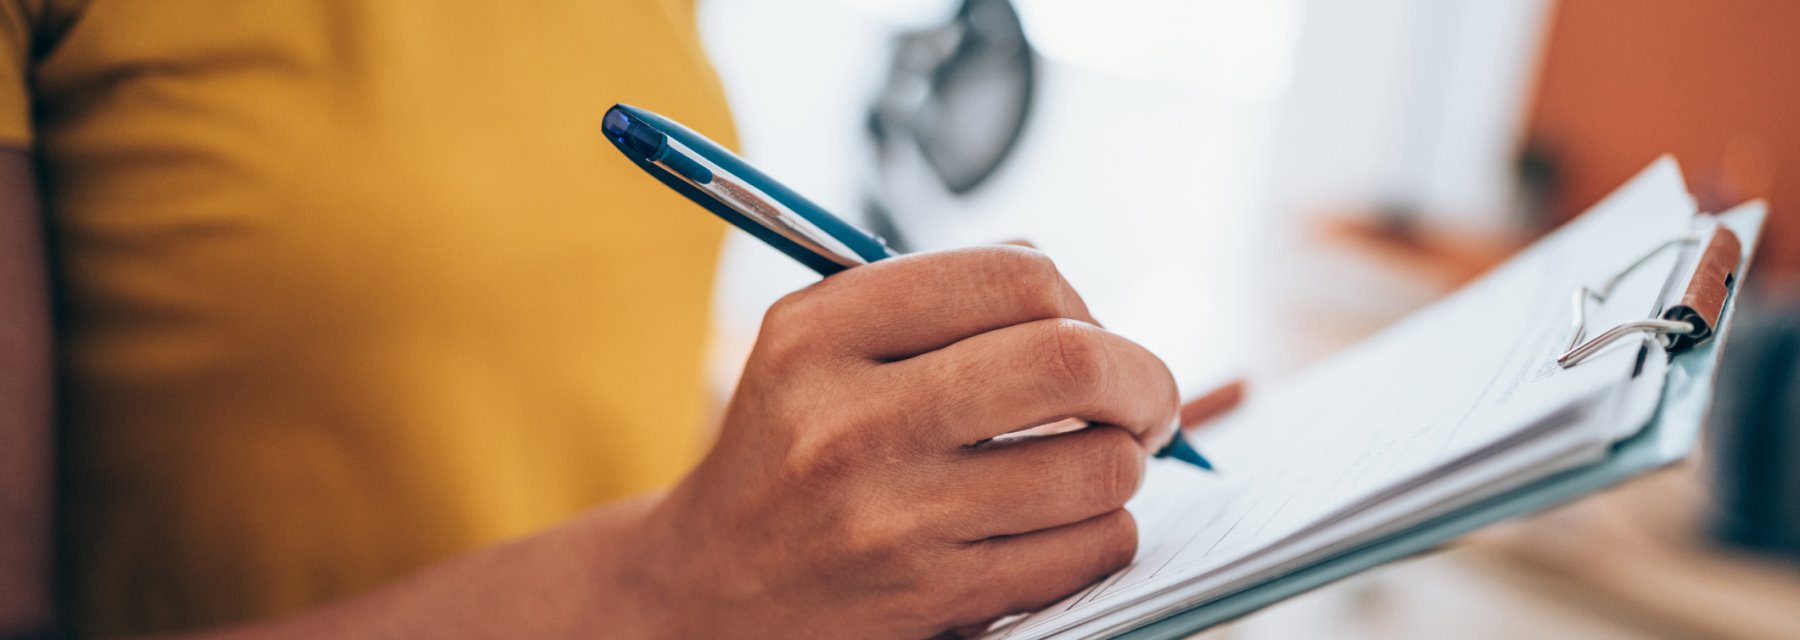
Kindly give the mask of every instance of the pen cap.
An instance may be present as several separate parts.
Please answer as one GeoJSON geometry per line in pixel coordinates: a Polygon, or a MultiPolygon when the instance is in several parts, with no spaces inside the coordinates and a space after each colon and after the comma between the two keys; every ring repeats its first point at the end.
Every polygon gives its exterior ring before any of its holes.
{"type": "Polygon", "coordinates": [[[661,155],[665,147],[664,136],[654,129],[636,121],[626,112],[616,108],[608,111],[603,119],[602,126],[603,133],[621,146],[647,160],[654,160],[661,155]]]}

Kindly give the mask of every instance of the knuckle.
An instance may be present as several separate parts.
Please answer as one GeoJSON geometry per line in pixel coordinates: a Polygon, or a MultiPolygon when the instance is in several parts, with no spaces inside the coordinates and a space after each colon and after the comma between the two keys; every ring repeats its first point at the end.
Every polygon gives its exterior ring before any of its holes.
{"type": "Polygon", "coordinates": [[[783,324],[803,315],[812,295],[810,289],[803,289],[789,293],[772,304],[764,316],[764,329],[783,324]]]}
{"type": "Polygon", "coordinates": [[[844,523],[842,537],[845,548],[864,565],[881,567],[889,571],[891,575],[902,575],[910,573],[904,565],[905,555],[900,552],[901,536],[900,528],[888,519],[857,516],[844,523]]]}
{"type": "Polygon", "coordinates": [[[915,520],[900,512],[882,513],[870,508],[850,507],[839,523],[837,534],[840,546],[856,566],[869,567],[900,583],[912,583],[927,579],[942,569],[919,538],[915,520]]]}
{"type": "Polygon", "coordinates": [[[787,467],[796,482],[811,485],[841,481],[850,476],[863,464],[864,448],[858,438],[843,437],[839,430],[820,425],[809,425],[796,428],[789,446],[787,467]]]}
{"type": "Polygon", "coordinates": [[[832,512],[832,528],[845,549],[857,554],[872,554],[885,553],[893,539],[883,519],[878,517],[862,500],[849,500],[838,504],[832,512]]]}
{"type": "Polygon", "coordinates": [[[1059,395],[1072,395],[1078,398],[1090,398],[1096,393],[1105,376],[1105,350],[1100,328],[1076,320],[1058,319],[1044,323],[1043,336],[1036,346],[1038,357],[1059,395]]]}
{"type": "Polygon", "coordinates": [[[1030,307],[1050,316],[1062,316],[1064,311],[1063,290],[1063,278],[1053,260],[1046,254],[1037,250],[1018,247],[1005,247],[999,252],[998,279],[1011,285],[1009,290],[1018,298],[1017,302],[1030,307]]]}
{"type": "Polygon", "coordinates": [[[1144,463],[1140,447],[1132,436],[1122,430],[1114,428],[1105,428],[1100,431],[1103,435],[1094,454],[1097,458],[1086,484],[1092,489],[1097,504],[1113,509],[1123,506],[1137,490],[1142,476],[1144,463]]]}
{"type": "Polygon", "coordinates": [[[904,498],[913,492],[893,485],[880,470],[882,456],[872,456],[851,437],[802,437],[796,439],[788,454],[786,486],[798,488],[818,497],[812,509],[820,514],[824,540],[834,541],[830,546],[860,566],[878,567],[888,575],[898,578],[917,575],[927,558],[926,537],[921,535],[922,525],[930,520],[930,513],[904,498]]]}
{"type": "Polygon", "coordinates": [[[1107,574],[1130,563],[1136,556],[1138,541],[1137,528],[1134,517],[1127,511],[1120,509],[1108,515],[1102,525],[1101,560],[1107,574]]]}
{"type": "Polygon", "coordinates": [[[809,344],[809,326],[818,321],[817,297],[809,288],[786,295],[773,304],[764,315],[757,339],[757,349],[763,357],[773,360],[777,365],[788,365],[796,363],[806,351],[809,344]]]}

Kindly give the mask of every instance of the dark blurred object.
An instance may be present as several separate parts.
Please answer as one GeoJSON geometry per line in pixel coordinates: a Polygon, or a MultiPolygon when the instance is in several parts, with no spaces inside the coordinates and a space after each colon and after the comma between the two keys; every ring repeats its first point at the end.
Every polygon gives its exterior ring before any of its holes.
{"type": "Polygon", "coordinates": [[[1550,222],[1560,222],[1583,210],[1657,156],[1671,152],[1678,158],[1703,209],[1716,210],[1755,197],[1769,197],[1771,214],[1759,253],[1758,288],[1790,287],[1800,275],[1800,141],[1800,36],[1800,3],[1787,0],[1566,0],[1553,5],[1527,136],[1557,169],[1550,222]]]}
{"type": "Polygon", "coordinates": [[[948,190],[960,194],[975,188],[1000,165],[1019,138],[1031,107],[1036,65],[1016,11],[1007,0],[966,0],[948,25],[900,35],[886,86],[870,114],[870,130],[883,161],[890,159],[895,144],[914,144],[948,190]]]}
{"type": "Polygon", "coordinates": [[[886,81],[870,112],[867,125],[875,148],[875,192],[867,206],[871,227],[900,252],[909,249],[880,194],[884,185],[896,175],[911,176],[916,165],[923,164],[937,178],[938,187],[954,195],[963,195],[986,181],[1011,153],[1024,130],[1033,103],[1036,80],[1036,58],[1025,37],[1018,14],[1008,0],[966,0],[950,21],[942,26],[900,34],[886,81]]]}
{"type": "Polygon", "coordinates": [[[1545,142],[1540,140],[1527,140],[1514,159],[1514,200],[1511,204],[1511,213],[1515,222],[1520,223],[1524,229],[1534,233],[1543,232],[1553,228],[1560,218],[1552,219],[1559,198],[1563,171],[1559,165],[1557,153],[1545,142]]]}
{"type": "Polygon", "coordinates": [[[1800,561],[1800,305],[1783,309],[1747,309],[1736,322],[1722,366],[1718,396],[1710,425],[1719,510],[1712,525],[1716,535],[1731,545],[1800,561]]]}

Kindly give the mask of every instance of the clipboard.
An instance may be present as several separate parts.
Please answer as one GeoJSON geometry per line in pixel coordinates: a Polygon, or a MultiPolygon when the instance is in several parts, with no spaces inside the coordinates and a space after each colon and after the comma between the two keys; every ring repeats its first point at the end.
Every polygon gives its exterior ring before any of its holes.
{"type": "Polygon", "coordinates": [[[1712,217],[1736,238],[1736,262],[1712,240],[1677,238],[1669,244],[1701,246],[1673,275],[1687,275],[1687,293],[1694,293],[1695,280],[1716,278],[1721,287],[1716,303],[1687,294],[1658,317],[1614,326],[1585,342],[1585,306],[1594,298],[1604,299],[1605,285],[1599,291],[1584,289],[1574,294],[1571,346],[1557,360],[1565,366],[1579,366],[1579,348],[1596,349],[1631,335],[1648,334],[1672,354],[1660,402],[1648,425],[1633,436],[1615,444],[1603,460],[1560,473],[1499,496],[1489,498],[1377,540],[1337,553],[1286,575],[1167,616],[1113,637],[1131,640],[1177,640],[1380,565],[1428,553],[1461,536],[1495,523],[1543,511],[1617,484],[1648,471],[1679,461],[1695,448],[1713,396],[1721,350],[1728,336],[1739,284],[1750,263],[1766,214],[1766,204],[1755,200],[1712,217]],[[1714,303],[1718,308],[1705,332],[1698,330],[1714,303]],[[1716,270],[1721,266],[1732,268],[1728,276],[1716,270]]]}

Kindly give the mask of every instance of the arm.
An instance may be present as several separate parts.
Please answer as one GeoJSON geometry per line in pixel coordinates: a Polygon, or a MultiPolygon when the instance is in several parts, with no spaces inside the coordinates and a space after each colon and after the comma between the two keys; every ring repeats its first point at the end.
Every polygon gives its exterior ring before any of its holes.
{"type": "Polygon", "coordinates": [[[52,335],[45,242],[31,157],[25,151],[0,149],[0,635],[43,633],[53,628],[52,581],[53,476],[52,420],[53,392],[52,335]]]}
{"type": "Polygon", "coordinates": [[[281,638],[583,638],[592,637],[649,638],[658,636],[651,602],[645,600],[626,571],[637,564],[631,551],[639,547],[643,516],[660,498],[650,497],[608,505],[532,537],[479,550],[428,568],[418,574],[372,592],[285,618],[195,635],[213,640],[263,640],[281,638]]]}
{"type": "Polygon", "coordinates": [[[328,637],[346,635],[425,635],[435,637],[814,637],[921,638],[1049,604],[1128,563],[1135,552],[1136,528],[1122,506],[1137,487],[1146,455],[1168,440],[1177,409],[1175,384],[1161,362],[1143,348],[1095,326],[1080,298],[1042,254],[1024,249],[985,248],[903,257],[850,270],[789,296],[770,311],[712,453],[669,494],[611,506],[536,536],[455,559],[377,592],[282,621],[227,631],[221,637],[328,637]],[[1073,415],[1107,426],[1006,445],[972,447],[968,444],[1073,415]]]}
{"type": "MultiPolygon", "coordinates": [[[[386,587],[292,616],[198,634],[218,638],[409,637],[923,637],[1044,606],[1123,566],[1135,555],[1135,525],[1123,506],[1138,484],[1146,455],[1167,441],[1177,411],[1175,386],[1166,368],[1145,349],[1095,326],[1080,298],[1042,254],[1022,249],[986,248],[902,257],[852,270],[791,295],[770,312],[712,453],[669,494],[605,506],[543,533],[448,560],[386,587]],[[1070,416],[1105,426],[1012,444],[972,447],[971,443],[1070,416]]],[[[7,205],[6,239],[4,320],[22,336],[6,346],[5,447],[5,492],[7,560],[32,570],[0,573],[10,596],[3,633],[49,628],[50,410],[50,339],[41,235],[35,204],[22,195],[7,205]]],[[[7,180],[30,186],[27,158],[13,154],[7,180]]]]}
{"type": "Polygon", "coordinates": [[[1028,250],[980,249],[909,257],[835,276],[786,298],[770,312],[712,453],[670,494],[613,505],[526,540],[466,555],[378,592],[284,621],[220,634],[239,638],[377,635],[448,637],[928,637],[950,628],[974,634],[990,619],[1047,605],[1126,564],[1136,548],[1135,524],[1121,506],[1138,485],[1144,456],[1167,441],[1172,417],[1193,426],[1236,404],[1242,386],[1232,384],[1176,410],[1174,383],[1158,360],[1140,347],[1097,328],[1080,299],[1042,255],[1028,250]],[[1108,426],[1004,446],[969,448],[966,443],[1066,416],[1080,416],[1108,426]]]}

